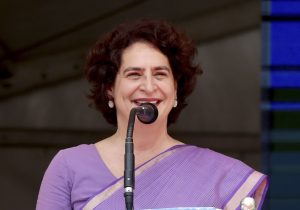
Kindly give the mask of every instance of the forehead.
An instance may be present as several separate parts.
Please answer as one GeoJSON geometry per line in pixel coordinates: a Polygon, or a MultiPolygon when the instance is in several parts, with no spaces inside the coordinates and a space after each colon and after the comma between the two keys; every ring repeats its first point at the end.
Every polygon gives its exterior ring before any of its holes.
{"type": "Polygon", "coordinates": [[[141,41],[137,41],[139,42],[135,42],[123,50],[121,57],[121,66],[127,64],[125,65],[144,64],[150,64],[152,63],[153,65],[160,64],[164,64],[169,66],[169,61],[168,59],[160,50],[150,43],[141,41]]]}
{"type": "Polygon", "coordinates": [[[160,51],[156,46],[149,42],[141,40],[137,41],[136,41],[130,44],[124,49],[123,54],[126,51],[131,51],[131,50],[143,47],[146,47],[154,49],[160,51]]]}

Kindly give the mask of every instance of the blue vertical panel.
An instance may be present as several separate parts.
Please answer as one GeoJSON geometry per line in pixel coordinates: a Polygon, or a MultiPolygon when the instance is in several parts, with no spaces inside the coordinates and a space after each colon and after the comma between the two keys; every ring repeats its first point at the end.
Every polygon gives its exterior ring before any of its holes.
{"type": "MultiPolygon", "coordinates": [[[[288,68],[292,68],[287,66],[286,65],[286,69],[282,68],[272,70],[272,66],[271,68],[272,72],[269,76],[270,80],[269,79],[271,88],[285,88],[283,89],[292,88],[300,88],[300,71],[296,70],[288,70],[288,68]]],[[[300,61],[300,58],[298,58],[298,62],[300,61]]],[[[300,52],[298,56],[300,57],[300,52]]],[[[295,63],[297,60],[294,60],[295,63]]],[[[295,68],[295,67],[296,66],[292,67],[295,68]]],[[[300,33],[299,36],[300,38],[300,33]]]]}
{"type": "Polygon", "coordinates": [[[282,67],[286,66],[290,69],[298,70],[300,57],[299,48],[300,50],[300,21],[297,21],[297,19],[293,19],[290,15],[288,19],[282,19],[285,21],[280,21],[276,19],[276,21],[272,21],[271,28],[272,53],[271,64],[274,68],[282,66],[282,67]]]}
{"type": "Polygon", "coordinates": [[[265,209],[279,210],[284,209],[299,209],[300,203],[300,104],[300,0],[271,0],[267,1],[262,1],[263,21],[262,27],[263,37],[262,81],[262,140],[264,147],[264,165],[266,172],[270,177],[270,187],[267,202],[265,209]]]}

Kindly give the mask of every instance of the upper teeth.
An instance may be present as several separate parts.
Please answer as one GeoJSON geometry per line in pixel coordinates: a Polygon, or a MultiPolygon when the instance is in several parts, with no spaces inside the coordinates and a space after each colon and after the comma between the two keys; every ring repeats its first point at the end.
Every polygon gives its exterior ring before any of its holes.
{"type": "Polygon", "coordinates": [[[158,101],[154,100],[156,101],[134,101],[139,104],[148,103],[157,104],[158,101]]]}

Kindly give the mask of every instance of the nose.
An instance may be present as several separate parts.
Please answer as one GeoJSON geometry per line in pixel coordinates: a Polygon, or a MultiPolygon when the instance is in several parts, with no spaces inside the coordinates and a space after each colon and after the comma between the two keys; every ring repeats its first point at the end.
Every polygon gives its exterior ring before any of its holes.
{"type": "Polygon", "coordinates": [[[144,75],[143,78],[141,86],[140,85],[141,90],[145,91],[147,93],[151,93],[155,91],[157,87],[156,82],[155,84],[155,80],[152,75],[144,75]]]}

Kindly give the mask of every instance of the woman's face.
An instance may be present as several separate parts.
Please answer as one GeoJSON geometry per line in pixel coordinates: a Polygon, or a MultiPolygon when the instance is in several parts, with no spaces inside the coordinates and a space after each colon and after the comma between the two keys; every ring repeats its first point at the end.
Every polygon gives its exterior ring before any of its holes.
{"type": "Polygon", "coordinates": [[[176,98],[176,85],[168,59],[168,58],[157,49],[150,44],[145,42],[135,42],[124,50],[121,59],[121,65],[114,84],[109,93],[114,99],[117,113],[118,124],[123,123],[127,124],[130,111],[133,107],[139,106],[141,103],[148,102],[155,104],[157,106],[159,114],[157,121],[163,121],[167,122],[167,117],[173,106],[176,98]]]}

